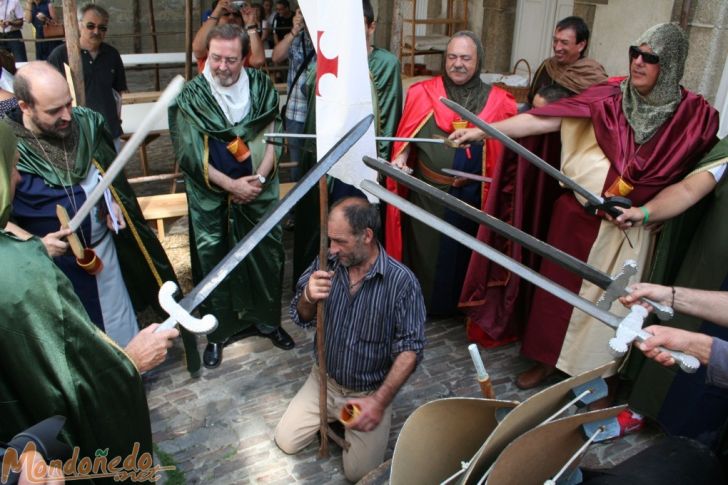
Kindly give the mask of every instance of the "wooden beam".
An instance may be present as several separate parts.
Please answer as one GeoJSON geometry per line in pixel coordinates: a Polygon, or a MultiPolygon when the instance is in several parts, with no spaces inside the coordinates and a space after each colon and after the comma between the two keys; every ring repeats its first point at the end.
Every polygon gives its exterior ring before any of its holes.
{"type": "Polygon", "coordinates": [[[192,0],[185,0],[185,50],[186,54],[185,59],[185,76],[186,80],[190,80],[193,76],[192,69],[192,43],[193,37],[192,4],[192,0]]]}
{"type": "MultiPolygon", "coordinates": [[[[152,45],[154,54],[159,52],[158,45],[158,41],[156,33],[156,25],[153,0],[148,0],[149,17],[150,25],[150,31],[155,34],[152,37],[152,45]]],[[[155,68],[155,90],[160,91],[160,73],[159,68],[157,65],[155,68]]]]}
{"type": "Polygon", "coordinates": [[[63,0],[62,4],[63,8],[63,19],[65,31],[65,37],[69,64],[71,71],[75,93],[75,98],[78,106],[86,106],[85,93],[85,85],[83,75],[83,68],[81,58],[81,52],[79,42],[80,33],[77,18],[77,13],[76,0],[63,0]]]}

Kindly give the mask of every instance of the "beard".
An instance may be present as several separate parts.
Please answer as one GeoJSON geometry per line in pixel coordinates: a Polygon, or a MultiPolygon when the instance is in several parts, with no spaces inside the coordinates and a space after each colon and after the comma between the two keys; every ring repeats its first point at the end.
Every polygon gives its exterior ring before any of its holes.
{"type": "Polygon", "coordinates": [[[60,119],[51,124],[41,122],[37,117],[31,116],[31,121],[39,131],[41,136],[59,139],[64,139],[71,135],[73,131],[73,120],[65,121],[60,119]]]}
{"type": "Polygon", "coordinates": [[[236,76],[232,71],[228,70],[224,71],[217,69],[212,72],[213,79],[222,87],[229,87],[236,83],[239,78],[239,71],[236,76]]]}

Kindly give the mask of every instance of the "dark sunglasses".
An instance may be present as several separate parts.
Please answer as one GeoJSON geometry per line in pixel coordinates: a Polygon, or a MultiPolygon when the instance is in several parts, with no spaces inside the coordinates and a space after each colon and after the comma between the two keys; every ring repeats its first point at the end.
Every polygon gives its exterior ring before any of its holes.
{"type": "Polygon", "coordinates": [[[629,53],[630,59],[634,60],[641,56],[643,61],[648,64],[659,64],[659,57],[657,54],[645,52],[640,50],[637,46],[629,46],[629,53]]]}
{"type": "Polygon", "coordinates": [[[108,30],[108,26],[105,24],[98,24],[98,25],[92,22],[89,22],[85,24],[86,29],[90,31],[96,30],[97,27],[99,29],[98,30],[102,32],[106,32],[108,30]]]}

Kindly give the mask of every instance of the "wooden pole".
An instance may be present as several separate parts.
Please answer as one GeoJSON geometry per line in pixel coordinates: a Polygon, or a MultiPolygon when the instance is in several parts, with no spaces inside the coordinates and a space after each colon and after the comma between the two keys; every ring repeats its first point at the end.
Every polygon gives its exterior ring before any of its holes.
{"type": "MultiPolygon", "coordinates": [[[[154,53],[158,53],[158,41],[156,31],[156,24],[154,12],[154,7],[153,0],[148,0],[148,4],[150,25],[150,30],[152,33],[152,45],[154,53]]],[[[158,91],[160,90],[160,74],[159,67],[158,64],[155,68],[155,90],[158,91]]]]}
{"type": "Polygon", "coordinates": [[[63,8],[63,19],[65,31],[65,37],[69,63],[71,71],[75,93],[75,98],[78,106],[85,106],[85,87],[79,42],[80,33],[77,18],[77,13],[76,0],[63,0],[62,4],[63,8]]]}
{"type": "Polygon", "coordinates": [[[133,26],[133,32],[134,36],[133,41],[133,49],[135,53],[140,53],[142,50],[142,43],[140,34],[141,32],[141,21],[140,4],[140,0],[133,0],[132,4],[133,20],[132,24],[133,26]]]}
{"type": "MultiPolygon", "coordinates": [[[[327,404],[327,375],[325,349],[324,308],[324,301],[320,300],[317,304],[317,319],[316,332],[320,387],[319,391],[320,433],[320,440],[319,457],[322,458],[328,457],[328,419],[327,404]]],[[[327,177],[324,175],[319,181],[320,227],[320,241],[319,254],[320,270],[327,271],[327,264],[328,246],[327,235],[328,213],[328,192],[327,177]]]]}
{"type": "Polygon", "coordinates": [[[185,0],[185,50],[186,54],[185,59],[185,79],[189,80],[193,77],[192,70],[192,42],[193,38],[192,25],[192,0],[185,0]]]}

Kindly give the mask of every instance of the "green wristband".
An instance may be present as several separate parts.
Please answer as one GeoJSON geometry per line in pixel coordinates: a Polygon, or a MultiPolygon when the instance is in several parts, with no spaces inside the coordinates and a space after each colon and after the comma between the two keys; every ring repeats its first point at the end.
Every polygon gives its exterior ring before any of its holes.
{"type": "Polygon", "coordinates": [[[646,225],[649,219],[649,212],[646,208],[645,206],[641,206],[640,208],[643,213],[643,216],[642,225],[646,225]]]}

